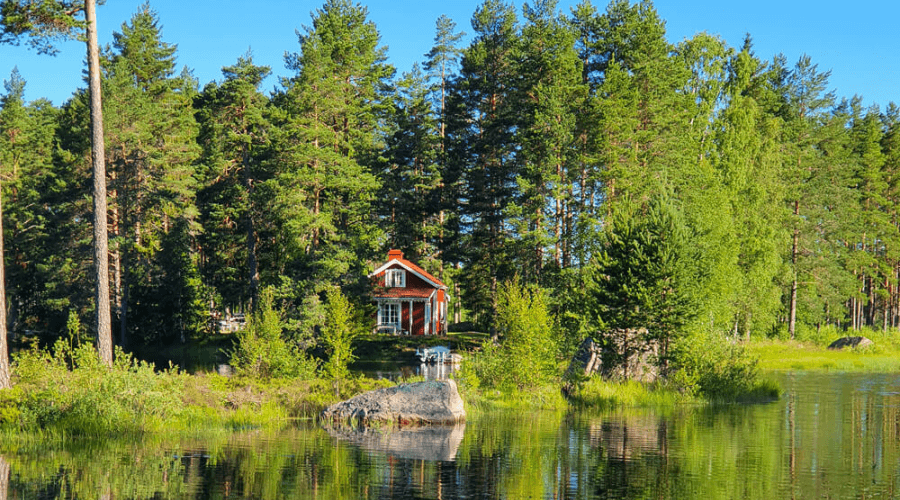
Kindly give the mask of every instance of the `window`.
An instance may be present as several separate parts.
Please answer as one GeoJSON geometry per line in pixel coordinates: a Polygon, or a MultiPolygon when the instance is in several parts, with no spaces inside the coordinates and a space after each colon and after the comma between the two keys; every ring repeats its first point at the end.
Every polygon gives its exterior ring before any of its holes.
{"type": "Polygon", "coordinates": [[[381,319],[382,325],[395,325],[399,326],[400,322],[399,319],[400,315],[399,310],[399,303],[383,303],[382,306],[382,312],[381,319]]]}
{"type": "Polygon", "coordinates": [[[385,272],[385,287],[405,287],[405,271],[401,269],[390,269],[385,272]]]}

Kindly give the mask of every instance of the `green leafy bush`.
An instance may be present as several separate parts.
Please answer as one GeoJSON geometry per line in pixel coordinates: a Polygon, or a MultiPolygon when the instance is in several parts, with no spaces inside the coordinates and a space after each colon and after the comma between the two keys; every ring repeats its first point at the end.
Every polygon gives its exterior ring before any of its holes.
{"type": "Polygon", "coordinates": [[[321,335],[322,341],[329,357],[323,367],[324,376],[338,383],[349,377],[348,365],[355,359],[352,349],[352,342],[357,333],[354,328],[351,310],[349,302],[336,287],[327,292],[325,319],[321,335]]]}
{"type": "Polygon", "coordinates": [[[17,378],[17,389],[22,392],[16,397],[20,402],[14,423],[10,418],[11,414],[5,411],[2,423],[15,424],[27,429],[59,428],[69,434],[99,436],[114,434],[139,433],[163,428],[170,419],[177,418],[182,410],[182,398],[185,376],[173,370],[156,371],[152,365],[138,361],[118,349],[113,367],[109,368],[102,365],[93,346],[88,344],[76,345],[61,339],[56,343],[53,352],[35,347],[16,355],[13,365],[13,372],[17,378]]]}
{"type": "Polygon", "coordinates": [[[556,333],[548,311],[546,291],[536,287],[521,285],[516,279],[503,285],[500,292],[498,312],[498,329],[503,337],[501,343],[497,344],[488,338],[482,345],[480,352],[472,354],[463,365],[459,378],[462,383],[473,389],[479,387],[509,391],[516,391],[535,388],[553,381],[557,374],[556,358],[558,353],[556,333]]]}
{"type": "Polygon", "coordinates": [[[290,377],[308,379],[313,378],[315,373],[315,362],[303,351],[285,339],[279,314],[274,308],[272,289],[265,289],[260,295],[258,310],[252,314],[248,326],[237,333],[238,344],[231,353],[231,363],[237,375],[257,379],[286,378],[290,377]]]}
{"type": "Polygon", "coordinates": [[[669,380],[670,384],[685,392],[696,394],[712,401],[730,401],[752,399],[765,399],[778,397],[778,387],[760,380],[757,360],[750,355],[745,346],[722,334],[694,332],[683,339],[677,344],[674,359],[674,370],[669,380]]]}

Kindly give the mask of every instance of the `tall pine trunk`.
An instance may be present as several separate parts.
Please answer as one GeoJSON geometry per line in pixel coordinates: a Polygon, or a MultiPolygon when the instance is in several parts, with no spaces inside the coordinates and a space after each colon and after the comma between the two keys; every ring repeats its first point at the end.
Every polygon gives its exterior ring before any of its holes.
{"type": "MultiPolygon", "coordinates": [[[[6,309],[5,286],[5,264],[3,248],[2,199],[0,199],[0,389],[6,389],[11,387],[9,358],[9,354],[7,344],[7,326],[6,309]]],[[[2,469],[3,465],[2,458],[0,458],[0,498],[5,492],[3,485],[2,469]]],[[[7,471],[8,476],[8,466],[7,471]]]]}
{"type": "Polygon", "coordinates": [[[108,248],[105,149],[103,127],[100,69],[97,35],[95,0],[85,0],[85,12],[87,39],[90,101],[93,184],[93,236],[94,240],[93,257],[95,272],[95,298],[97,346],[101,362],[112,367],[113,357],[113,349],[111,325],[108,256],[108,248]]]}
{"type": "MultiPolygon", "coordinates": [[[[111,253],[113,280],[113,298],[116,305],[116,311],[119,325],[120,345],[124,348],[126,345],[126,323],[125,314],[126,304],[123,292],[123,259],[122,255],[123,251],[121,243],[115,245],[111,253]]],[[[120,241],[119,236],[121,236],[122,226],[119,206],[121,205],[115,167],[111,173],[112,189],[110,196],[113,201],[111,212],[112,226],[110,230],[112,234],[114,241],[120,241]]]]}
{"type": "Polygon", "coordinates": [[[257,255],[257,237],[251,209],[252,203],[252,176],[249,151],[245,148],[242,155],[243,182],[247,198],[247,212],[245,217],[245,221],[247,237],[247,260],[249,278],[251,311],[256,311],[260,280],[257,255]]]}
{"type": "MultiPolygon", "coordinates": [[[[791,284],[791,288],[789,310],[789,336],[792,341],[795,337],[796,319],[798,279],[797,267],[799,247],[799,229],[795,227],[792,240],[791,262],[793,267],[793,278],[791,284]]],[[[800,205],[799,200],[794,203],[794,215],[799,217],[799,209],[800,205]]]]}
{"type": "Polygon", "coordinates": [[[8,494],[11,468],[9,463],[0,455],[0,500],[5,500],[8,498],[8,494]]]}

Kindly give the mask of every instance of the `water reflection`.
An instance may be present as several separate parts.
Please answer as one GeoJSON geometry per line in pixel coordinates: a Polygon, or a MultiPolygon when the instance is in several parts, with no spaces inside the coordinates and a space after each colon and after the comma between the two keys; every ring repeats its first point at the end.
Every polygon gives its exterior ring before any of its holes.
{"type": "Polygon", "coordinates": [[[399,365],[392,363],[388,363],[361,361],[357,361],[352,367],[353,371],[377,379],[386,379],[394,381],[398,381],[405,380],[411,377],[421,377],[427,380],[446,380],[452,376],[459,367],[459,365],[447,364],[427,364],[399,365]]]}
{"type": "Polygon", "coordinates": [[[465,424],[452,426],[440,426],[398,429],[394,428],[375,429],[331,428],[326,429],[331,436],[364,449],[387,456],[417,460],[440,461],[454,461],[460,444],[464,436],[465,424]]]}
{"type": "Polygon", "coordinates": [[[310,422],[277,434],[242,432],[200,442],[128,442],[70,443],[58,450],[39,445],[9,449],[0,444],[0,500],[7,498],[96,498],[101,491],[113,498],[478,498],[628,499],[633,498],[848,498],[896,497],[900,486],[900,375],[797,374],[784,377],[785,396],[778,402],[763,405],[676,409],[665,414],[641,409],[608,413],[498,413],[476,416],[463,428],[388,430],[360,432],[325,430],[310,422]]]}
{"type": "Polygon", "coordinates": [[[9,485],[10,467],[9,463],[0,455],[0,500],[7,500],[8,496],[9,485]]]}

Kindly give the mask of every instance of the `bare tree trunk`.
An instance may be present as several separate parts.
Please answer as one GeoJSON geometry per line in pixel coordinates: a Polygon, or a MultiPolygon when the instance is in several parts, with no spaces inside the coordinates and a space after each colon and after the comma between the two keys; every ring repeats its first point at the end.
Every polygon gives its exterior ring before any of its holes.
{"type": "Polygon", "coordinates": [[[257,305],[258,299],[260,278],[258,266],[257,251],[257,239],[251,206],[252,206],[252,199],[253,181],[250,162],[250,153],[245,149],[242,154],[243,182],[248,200],[248,209],[245,222],[247,235],[248,267],[251,311],[255,311],[257,305]]]}
{"type": "MultiPolygon", "coordinates": [[[[793,234],[792,242],[791,261],[793,268],[793,278],[791,284],[791,291],[789,309],[789,336],[792,341],[795,337],[796,323],[797,295],[798,283],[797,269],[796,269],[798,257],[799,245],[799,229],[795,228],[793,234]]],[[[795,201],[794,212],[795,216],[799,215],[799,201],[795,201]]]]}
{"type": "Polygon", "coordinates": [[[459,262],[454,263],[454,267],[457,272],[454,275],[454,280],[453,284],[454,288],[454,323],[461,323],[461,305],[460,288],[457,280],[459,275],[459,262]]]}
{"type": "MultiPolygon", "coordinates": [[[[6,309],[5,286],[5,264],[3,248],[2,201],[0,199],[0,389],[6,389],[11,387],[9,357],[7,342],[7,324],[6,309]]],[[[3,488],[3,461],[0,457],[0,499],[5,495],[5,488],[3,488]]]]}
{"type": "MultiPolygon", "coordinates": [[[[125,312],[126,304],[123,292],[123,272],[122,243],[117,243],[111,251],[113,282],[113,299],[116,306],[117,319],[119,324],[120,344],[124,349],[126,345],[127,336],[126,329],[125,312]]],[[[120,216],[121,199],[119,197],[118,180],[115,167],[113,167],[111,174],[112,187],[110,193],[110,197],[113,201],[111,211],[111,226],[110,230],[114,241],[121,241],[120,238],[123,225],[120,216]]]]}
{"type": "Polygon", "coordinates": [[[95,0],[85,0],[85,11],[88,53],[89,84],[90,102],[93,181],[94,249],[93,256],[96,282],[95,293],[97,344],[101,362],[112,367],[113,357],[113,349],[111,325],[108,255],[108,248],[105,149],[103,125],[99,52],[97,39],[96,10],[95,0]]]}

